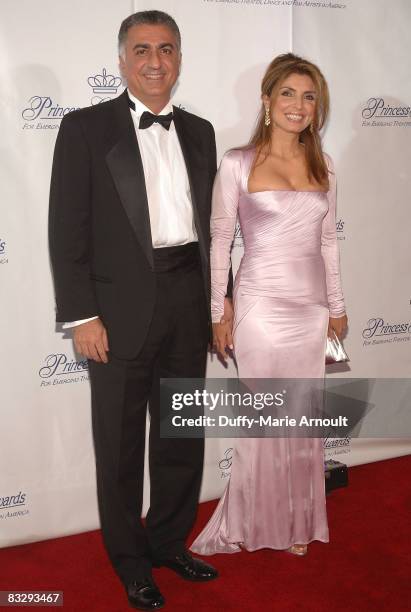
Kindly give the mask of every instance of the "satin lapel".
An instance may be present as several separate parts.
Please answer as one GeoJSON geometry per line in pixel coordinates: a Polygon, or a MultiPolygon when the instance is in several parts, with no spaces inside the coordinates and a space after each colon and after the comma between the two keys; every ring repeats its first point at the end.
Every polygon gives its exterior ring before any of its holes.
{"type": "Polygon", "coordinates": [[[127,216],[152,269],[153,267],[152,240],[147,196],[143,166],[134,127],[125,93],[118,100],[119,104],[116,108],[116,124],[112,126],[116,137],[112,138],[113,143],[106,156],[106,161],[127,216]]]}
{"type": "Polygon", "coordinates": [[[199,211],[205,188],[204,181],[204,174],[202,168],[203,161],[202,154],[192,134],[188,133],[187,127],[183,115],[178,107],[173,107],[173,119],[185,162],[188,174],[194,219],[199,240],[200,247],[203,256],[207,261],[208,255],[203,231],[201,224],[199,211]]]}

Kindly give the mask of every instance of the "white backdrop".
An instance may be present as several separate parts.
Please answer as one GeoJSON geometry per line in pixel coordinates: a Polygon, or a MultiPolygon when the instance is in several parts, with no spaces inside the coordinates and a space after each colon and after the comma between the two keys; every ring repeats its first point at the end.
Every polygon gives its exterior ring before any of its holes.
{"type": "MultiPolygon", "coordinates": [[[[219,157],[227,148],[247,142],[259,107],[259,85],[266,66],[276,54],[291,50],[317,62],[331,86],[332,113],[324,136],[325,148],[335,160],[339,187],[337,228],[341,253],[343,281],[350,324],[346,345],[352,371],[329,374],[338,377],[409,377],[411,369],[410,339],[411,335],[409,228],[410,224],[411,85],[407,59],[411,51],[411,42],[407,28],[411,17],[409,0],[320,0],[164,0],[142,2],[101,0],[58,2],[43,0],[38,2],[2,0],[0,30],[1,121],[0,168],[1,209],[0,226],[1,340],[0,547],[97,528],[98,523],[86,364],[73,353],[72,341],[54,326],[54,302],[47,247],[47,218],[49,179],[54,142],[62,115],[74,109],[110,99],[122,92],[116,56],[116,36],[121,19],[137,10],[156,8],[170,12],[180,25],[183,39],[183,68],[175,94],[174,103],[211,120],[216,129],[219,157]],[[407,331],[397,334],[391,327],[401,323],[407,331]]],[[[411,453],[411,440],[343,440],[326,440],[326,455],[340,458],[350,465],[411,453]]],[[[202,500],[219,496],[229,474],[232,440],[208,440],[202,500]]],[[[217,360],[209,362],[208,374],[212,377],[236,376],[232,363],[226,371],[217,360]]],[[[237,237],[232,255],[236,267],[241,256],[241,237],[237,237]]]]}

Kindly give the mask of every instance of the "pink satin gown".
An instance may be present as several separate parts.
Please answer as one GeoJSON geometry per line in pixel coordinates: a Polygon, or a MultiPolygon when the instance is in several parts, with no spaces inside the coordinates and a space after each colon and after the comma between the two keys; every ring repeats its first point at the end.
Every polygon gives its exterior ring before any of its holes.
{"type": "MultiPolygon", "coordinates": [[[[235,280],[234,293],[234,346],[239,376],[243,378],[323,378],[325,371],[325,346],[329,316],[340,317],[345,311],[340,279],[339,258],[335,224],[336,186],[332,162],[328,157],[330,187],[329,192],[278,190],[248,193],[248,179],[255,153],[254,149],[228,151],[223,159],[214,186],[211,228],[212,236],[211,263],[213,321],[219,321],[222,315],[230,260],[230,250],[238,214],[244,240],[244,254],[235,280]]],[[[237,552],[243,548],[251,551],[263,548],[286,549],[295,544],[307,544],[314,540],[328,542],[329,538],[326,512],[322,438],[242,438],[235,441],[230,480],[211,519],[192,545],[191,550],[202,555],[237,552]]]]}

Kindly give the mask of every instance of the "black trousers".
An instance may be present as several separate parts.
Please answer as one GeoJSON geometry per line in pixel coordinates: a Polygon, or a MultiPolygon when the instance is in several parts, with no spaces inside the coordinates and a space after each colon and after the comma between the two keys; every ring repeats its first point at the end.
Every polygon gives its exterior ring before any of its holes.
{"type": "Polygon", "coordinates": [[[186,538],[195,518],[202,475],[204,444],[202,439],[160,438],[159,379],[169,377],[203,377],[205,373],[208,336],[207,307],[197,243],[154,250],[157,286],[157,300],[151,324],[142,350],[134,360],[122,360],[110,354],[108,364],[89,362],[92,395],[92,419],[96,461],[98,500],[103,539],[111,561],[121,580],[126,583],[141,579],[150,574],[152,559],[172,556],[184,549],[186,538]],[[150,506],[144,527],[141,521],[143,490],[145,433],[147,401],[150,415],[149,456],[150,486],[150,506]]]}

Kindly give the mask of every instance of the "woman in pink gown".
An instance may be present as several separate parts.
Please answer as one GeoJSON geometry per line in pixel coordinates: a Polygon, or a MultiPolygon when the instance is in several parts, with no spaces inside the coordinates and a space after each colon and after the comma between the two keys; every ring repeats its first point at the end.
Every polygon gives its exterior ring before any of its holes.
{"type": "MultiPolygon", "coordinates": [[[[244,253],[235,281],[233,338],[239,378],[324,378],[326,335],[331,328],[341,337],[347,323],[341,286],[335,224],[336,184],[332,161],[322,153],[319,131],[326,120],[328,108],[327,84],[316,66],[292,54],[286,54],[273,59],[262,81],[262,113],[250,146],[230,151],[224,156],[216,179],[213,196],[211,266],[213,328],[216,347],[224,357],[229,328],[219,322],[223,312],[232,241],[238,216],[244,240],[244,253]]],[[[322,438],[282,438],[242,438],[235,441],[230,481],[211,519],[191,547],[194,552],[206,555],[221,552],[236,552],[244,548],[251,551],[263,548],[283,549],[298,555],[305,555],[309,541],[329,542],[326,512],[322,438]]]]}

